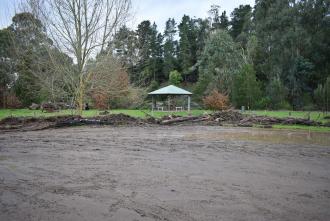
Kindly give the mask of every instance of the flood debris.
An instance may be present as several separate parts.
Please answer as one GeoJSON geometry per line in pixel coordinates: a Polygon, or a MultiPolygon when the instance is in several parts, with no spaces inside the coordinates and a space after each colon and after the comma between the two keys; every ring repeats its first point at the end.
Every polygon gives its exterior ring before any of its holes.
{"type": "Polygon", "coordinates": [[[80,116],[76,115],[70,115],[39,118],[33,117],[9,117],[4,119],[0,121],[0,130],[19,130],[23,131],[32,130],[39,130],[53,128],[57,128],[74,126],[93,125],[115,125],[113,126],[122,125],[135,125],[146,124],[147,122],[139,118],[135,118],[124,114],[114,114],[110,115],[100,116],[89,118],[84,118],[80,116]]]}
{"type": "Polygon", "coordinates": [[[30,110],[39,110],[40,109],[40,105],[35,103],[32,103],[29,107],[30,110]]]}
{"type": "Polygon", "coordinates": [[[165,125],[176,124],[184,122],[196,123],[200,123],[204,122],[204,124],[210,125],[214,125],[231,124],[235,126],[246,127],[251,127],[257,125],[263,128],[271,128],[271,126],[275,124],[292,125],[318,126],[329,126],[329,124],[323,124],[319,122],[308,119],[288,117],[289,118],[282,118],[263,116],[244,115],[238,111],[232,110],[228,110],[224,111],[221,111],[203,115],[199,116],[175,117],[171,117],[169,120],[166,116],[160,123],[165,125]]]}
{"type": "Polygon", "coordinates": [[[248,124],[252,124],[271,125],[275,124],[292,125],[296,125],[315,126],[325,126],[320,122],[319,122],[307,119],[299,118],[291,118],[293,117],[285,118],[270,117],[262,116],[247,116],[238,123],[241,125],[248,124]]]}
{"type": "Polygon", "coordinates": [[[60,116],[44,117],[40,118],[34,117],[9,117],[5,118],[0,121],[0,130],[4,131],[9,130],[29,131],[32,130],[39,130],[51,128],[55,128],[58,123],[70,121],[76,121],[81,118],[80,116],[76,115],[69,115],[71,116],[65,115],[67,116],[60,116]]]}
{"type": "Polygon", "coordinates": [[[255,126],[263,128],[271,128],[273,124],[294,125],[321,126],[325,126],[330,127],[329,123],[324,123],[302,118],[291,118],[293,117],[283,118],[260,116],[244,115],[238,111],[232,110],[215,112],[198,116],[181,116],[171,115],[165,116],[159,119],[149,116],[145,119],[132,117],[124,114],[113,114],[101,115],[93,117],[84,118],[80,116],[74,115],[58,116],[41,118],[29,117],[9,117],[0,121],[0,130],[20,130],[24,131],[29,130],[39,130],[51,128],[56,128],[89,125],[110,125],[117,126],[124,125],[128,126],[151,125],[159,124],[162,125],[182,125],[186,124],[201,125],[215,125],[213,126],[229,125],[243,127],[251,127],[255,126]]]}

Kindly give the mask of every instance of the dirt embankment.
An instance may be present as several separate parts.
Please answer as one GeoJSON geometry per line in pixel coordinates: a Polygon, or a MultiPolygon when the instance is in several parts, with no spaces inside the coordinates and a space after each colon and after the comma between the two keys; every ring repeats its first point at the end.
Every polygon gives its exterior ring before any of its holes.
{"type": "Polygon", "coordinates": [[[168,125],[186,124],[209,125],[216,125],[220,126],[224,124],[230,124],[234,126],[247,127],[251,127],[254,125],[259,125],[263,127],[270,127],[275,124],[294,125],[321,126],[330,126],[329,124],[323,124],[319,122],[307,119],[299,118],[281,118],[261,116],[250,116],[244,115],[236,111],[231,110],[227,111],[216,112],[199,116],[185,116],[185,117],[170,115],[158,119],[150,117],[145,119],[136,118],[123,114],[112,114],[87,118],[84,118],[80,116],[59,116],[43,118],[25,117],[9,117],[0,121],[0,130],[16,130],[27,131],[74,126],[91,125],[132,125],[132,126],[153,124],[168,125]]]}

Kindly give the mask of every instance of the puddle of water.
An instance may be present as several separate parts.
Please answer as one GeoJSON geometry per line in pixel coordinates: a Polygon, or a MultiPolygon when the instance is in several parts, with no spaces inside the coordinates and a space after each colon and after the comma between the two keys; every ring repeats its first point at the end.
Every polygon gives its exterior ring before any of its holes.
{"type": "Polygon", "coordinates": [[[8,158],[9,157],[0,155],[0,161],[7,160],[8,158]]]}
{"type": "Polygon", "coordinates": [[[301,131],[280,130],[268,129],[258,129],[253,128],[244,130],[236,129],[221,131],[205,131],[198,133],[189,134],[184,137],[189,139],[214,140],[229,140],[233,141],[237,140],[246,141],[255,141],[271,143],[280,144],[313,144],[325,146],[330,146],[330,133],[317,132],[301,131]]]}

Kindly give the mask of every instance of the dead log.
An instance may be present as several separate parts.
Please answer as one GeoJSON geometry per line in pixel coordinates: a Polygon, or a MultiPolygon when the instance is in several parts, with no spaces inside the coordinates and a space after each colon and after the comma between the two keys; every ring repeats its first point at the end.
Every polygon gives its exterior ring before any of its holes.
{"type": "MultiPolygon", "coordinates": [[[[190,120],[192,122],[197,122],[206,121],[210,121],[210,117],[208,116],[206,117],[199,117],[198,119],[190,120]]],[[[215,121],[218,122],[220,121],[215,121]]]]}
{"type": "Polygon", "coordinates": [[[203,117],[197,116],[189,116],[185,117],[179,117],[167,120],[164,120],[160,122],[160,124],[165,125],[167,125],[181,122],[190,121],[196,120],[201,118],[203,117]]]}

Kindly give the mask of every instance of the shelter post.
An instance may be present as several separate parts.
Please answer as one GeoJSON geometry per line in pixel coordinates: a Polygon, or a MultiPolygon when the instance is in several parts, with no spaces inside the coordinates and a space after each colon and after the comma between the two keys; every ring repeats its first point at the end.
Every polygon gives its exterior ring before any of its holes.
{"type": "Polygon", "coordinates": [[[152,111],[153,111],[155,106],[154,103],[154,96],[152,96],[152,102],[151,107],[152,105],[152,111]]]}
{"type": "Polygon", "coordinates": [[[190,109],[191,103],[191,97],[192,96],[188,95],[188,109],[187,109],[190,113],[190,111],[191,107],[190,109]]]}

